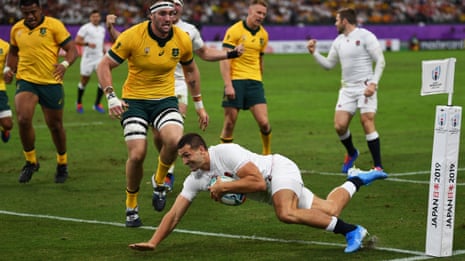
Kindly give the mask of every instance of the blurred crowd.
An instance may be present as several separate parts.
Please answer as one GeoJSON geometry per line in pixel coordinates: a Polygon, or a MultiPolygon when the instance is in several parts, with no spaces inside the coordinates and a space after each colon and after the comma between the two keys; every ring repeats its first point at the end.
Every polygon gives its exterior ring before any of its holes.
{"type": "MultiPolygon", "coordinates": [[[[288,24],[292,25],[309,24],[330,24],[334,22],[334,14],[340,7],[352,7],[357,10],[360,24],[414,23],[465,23],[465,0],[348,0],[344,1],[334,0],[269,0],[270,5],[266,24],[288,24]]],[[[118,15],[118,25],[127,26],[134,24],[146,19],[148,7],[145,0],[41,0],[45,14],[59,18],[66,24],[82,24],[88,21],[88,15],[92,9],[99,9],[103,15],[110,13],[118,15]]],[[[204,24],[216,24],[220,25],[229,24],[245,17],[247,10],[247,0],[185,0],[184,19],[200,26],[204,24]]],[[[0,24],[11,24],[22,17],[18,7],[19,0],[2,0],[0,16],[0,24]]]]}

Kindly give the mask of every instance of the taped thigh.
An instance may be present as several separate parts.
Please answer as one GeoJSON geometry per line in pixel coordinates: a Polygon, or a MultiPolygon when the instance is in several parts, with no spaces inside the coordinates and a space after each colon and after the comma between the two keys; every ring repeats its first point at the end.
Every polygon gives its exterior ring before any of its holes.
{"type": "Polygon", "coordinates": [[[134,117],[130,117],[128,118],[123,120],[122,124],[124,133],[124,137],[126,141],[130,140],[139,139],[146,139],[148,126],[148,122],[141,118],[134,117]]]}
{"type": "Polygon", "coordinates": [[[163,127],[168,124],[176,124],[183,128],[183,118],[182,116],[176,108],[167,108],[167,109],[158,114],[156,118],[154,119],[153,123],[153,127],[158,130],[159,130],[163,127]]]}

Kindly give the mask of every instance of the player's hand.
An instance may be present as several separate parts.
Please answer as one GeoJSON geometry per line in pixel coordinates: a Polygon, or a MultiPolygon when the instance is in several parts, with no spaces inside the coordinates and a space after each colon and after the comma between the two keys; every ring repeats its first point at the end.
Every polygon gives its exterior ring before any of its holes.
{"type": "Polygon", "coordinates": [[[153,251],[155,248],[155,246],[147,242],[142,242],[144,243],[140,243],[130,244],[129,247],[130,248],[134,250],[143,251],[153,251]]]}
{"type": "Polygon", "coordinates": [[[14,73],[11,69],[5,68],[4,72],[3,73],[3,78],[5,83],[7,84],[11,83],[14,77],[14,73]]]}
{"type": "Polygon", "coordinates": [[[62,63],[57,63],[59,64],[54,64],[55,68],[53,75],[54,79],[58,81],[62,81],[65,73],[67,69],[62,63]]]}
{"type": "Polygon", "coordinates": [[[202,131],[205,131],[209,123],[209,117],[205,109],[206,108],[201,108],[197,110],[199,126],[202,131]]]}
{"type": "Polygon", "coordinates": [[[117,16],[113,14],[108,14],[106,17],[106,24],[107,28],[111,27],[112,26],[116,23],[116,20],[117,16]]]}
{"type": "Polygon", "coordinates": [[[222,182],[220,177],[217,177],[216,180],[217,181],[211,186],[207,189],[210,191],[210,195],[212,199],[216,201],[220,201],[221,197],[224,195],[222,185],[223,182],[222,182]]]}
{"type": "Polygon", "coordinates": [[[376,92],[377,86],[375,83],[369,83],[365,89],[364,92],[364,96],[367,97],[371,97],[376,92]]]}
{"type": "Polygon", "coordinates": [[[230,84],[226,85],[225,84],[224,94],[228,100],[234,100],[235,98],[235,91],[232,85],[230,84]]]}
{"type": "Polygon", "coordinates": [[[318,42],[314,39],[312,39],[308,41],[307,46],[308,51],[312,54],[315,52],[316,48],[316,42],[318,42]]]}
{"type": "Polygon", "coordinates": [[[115,118],[121,118],[121,116],[127,108],[128,106],[128,104],[118,98],[114,92],[112,92],[106,95],[107,98],[108,108],[108,109],[110,117],[115,118]]]}
{"type": "Polygon", "coordinates": [[[237,51],[239,58],[244,52],[244,46],[241,42],[241,44],[235,47],[234,50],[237,51]]]}

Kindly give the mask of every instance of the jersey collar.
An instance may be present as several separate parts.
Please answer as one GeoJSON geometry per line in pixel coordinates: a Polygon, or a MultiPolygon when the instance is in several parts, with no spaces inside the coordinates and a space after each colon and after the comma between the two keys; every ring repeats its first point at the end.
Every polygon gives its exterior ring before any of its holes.
{"type": "Polygon", "coordinates": [[[167,38],[161,38],[157,36],[152,32],[151,27],[151,22],[152,24],[151,20],[148,24],[148,30],[150,37],[156,41],[157,41],[160,47],[164,47],[168,41],[172,39],[174,34],[173,32],[173,28],[172,27],[169,33],[167,38]]]}

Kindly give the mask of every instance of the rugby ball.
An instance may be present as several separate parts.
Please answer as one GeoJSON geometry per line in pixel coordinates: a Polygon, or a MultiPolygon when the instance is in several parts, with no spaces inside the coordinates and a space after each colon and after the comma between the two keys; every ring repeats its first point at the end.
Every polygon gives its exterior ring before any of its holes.
{"type": "MultiPolygon", "coordinates": [[[[237,206],[243,204],[246,199],[246,195],[242,193],[225,193],[220,200],[221,203],[225,205],[232,206],[237,206]]],[[[212,186],[216,183],[217,179],[217,178],[221,178],[222,183],[223,182],[227,182],[234,181],[234,179],[228,176],[219,176],[213,177],[210,181],[210,186],[212,186]]]]}

